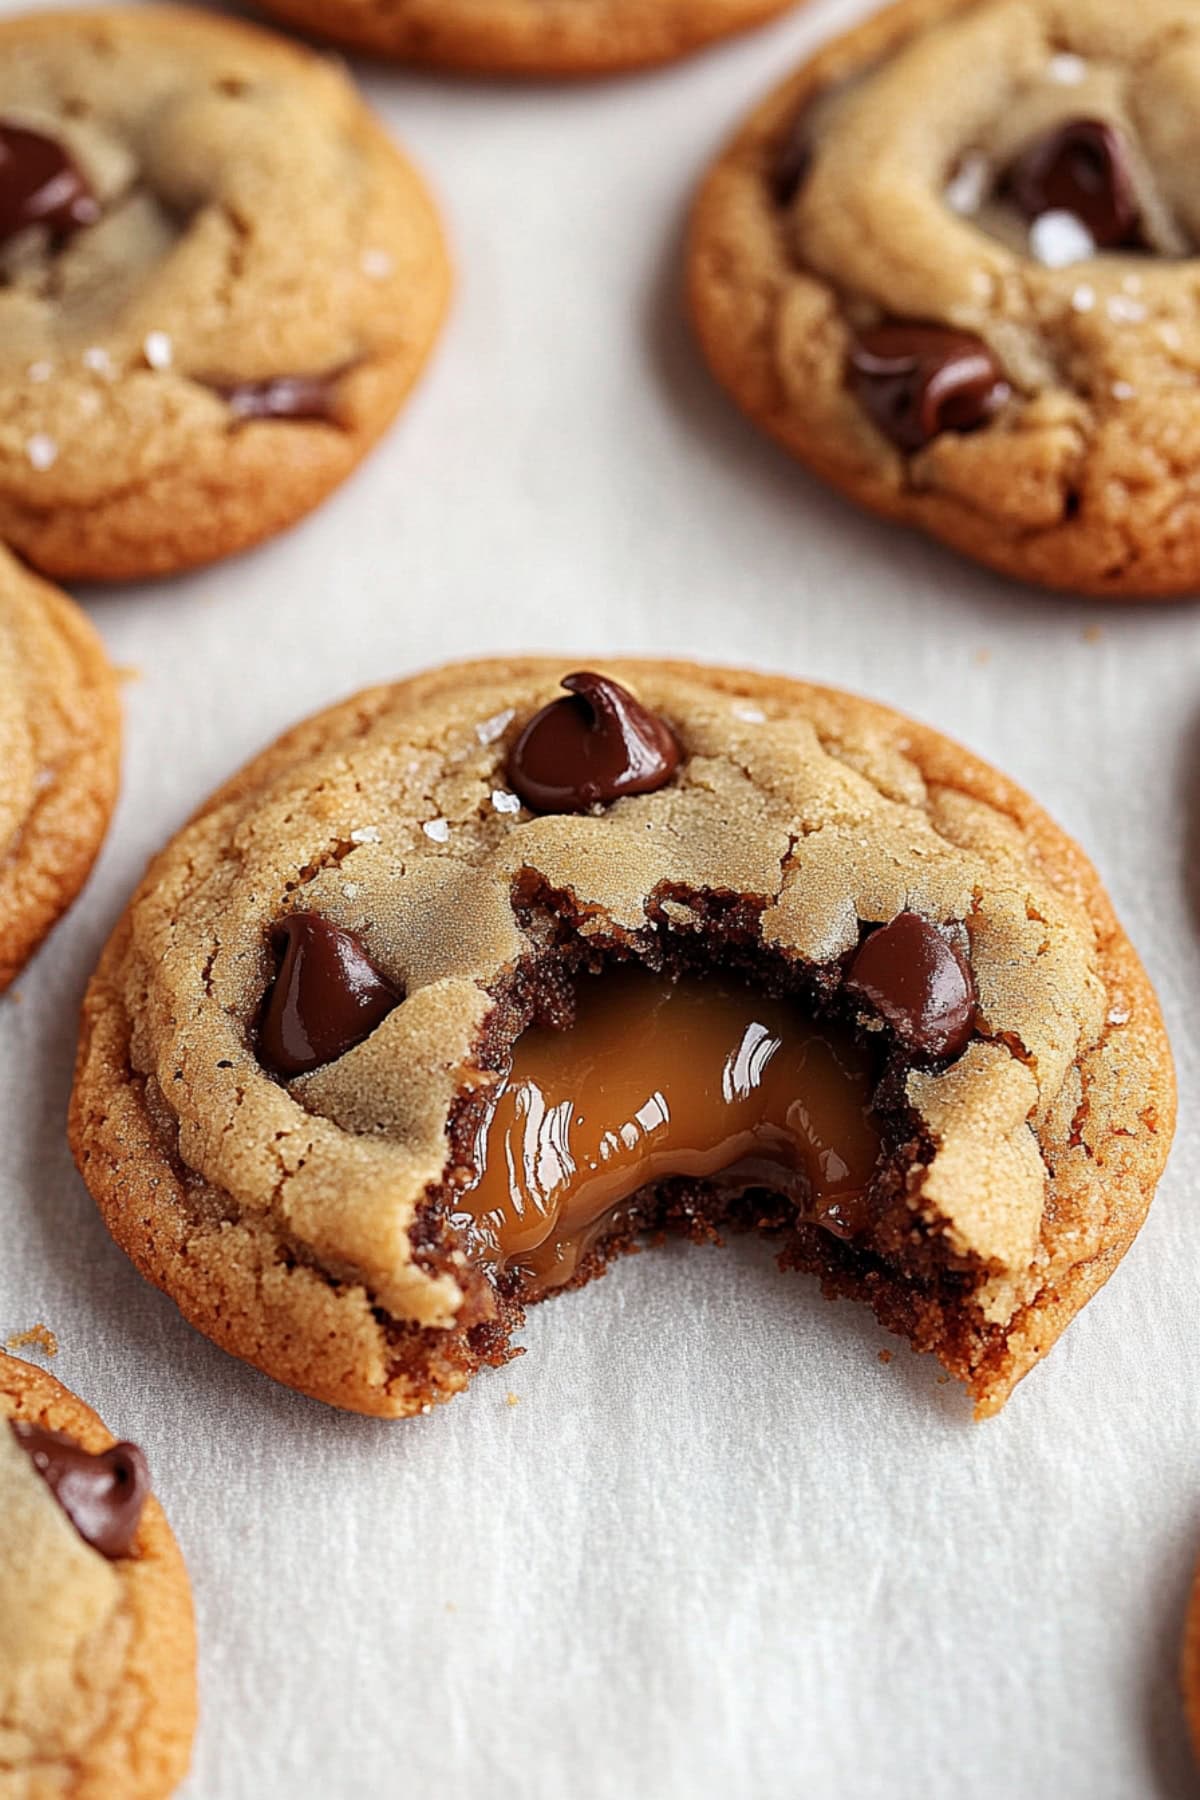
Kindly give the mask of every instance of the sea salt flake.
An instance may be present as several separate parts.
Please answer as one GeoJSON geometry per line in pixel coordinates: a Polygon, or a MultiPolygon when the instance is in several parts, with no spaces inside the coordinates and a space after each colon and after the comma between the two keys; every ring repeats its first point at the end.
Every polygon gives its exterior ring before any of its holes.
{"type": "Polygon", "coordinates": [[[766,715],[762,710],[747,704],[735,704],[732,708],[733,715],[740,720],[749,723],[763,723],[766,719],[766,715]]]}
{"type": "Polygon", "coordinates": [[[1182,347],[1182,334],[1179,327],[1167,321],[1159,329],[1159,336],[1163,346],[1174,351],[1182,347]]]}
{"type": "Polygon", "coordinates": [[[374,826],[368,826],[354,829],[350,833],[350,840],[356,844],[377,844],[381,842],[381,833],[379,828],[374,826]]]}
{"type": "Polygon", "coordinates": [[[1128,1023],[1131,1016],[1129,1009],[1122,1007],[1113,1007],[1107,1015],[1107,1022],[1114,1026],[1122,1026],[1128,1023]]]}
{"type": "Polygon", "coordinates": [[[944,189],[943,198],[948,208],[959,215],[970,216],[978,212],[986,196],[990,182],[990,171],[987,158],[980,152],[968,151],[963,155],[944,189]]]}
{"type": "Polygon", "coordinates": [[[375,248],[369,248],[363,254],[361,260],[362,271],[371,279],[386,280],[394,271],[394,260],[389,252],[375,248]]]}
{"type": "Polygon", "coordinates": [[[1096,297],[1095,290],[1087,284],[1082,284],[1074,290],[1071,299],[1071,306],[1075,312],[1084,314],[1094,309],[1096,297]]]}
{"type": "Polygon", "coordinates": [[[1145,320],[1148,311],[1145,304],[1122,295],[1114,295],[1109,298],[1106,304],[1107,315],[1114,323],[1137,323],[1145,320]]]}
{"type": "Polygon", "coordinates": [[[93,346],[84,350],[82,357],[83,365],[93,372],[107,378],[111,378],[117,373],[112,358],[104,348],[99,346],[93,346]]]}
{"type": "Polygon", "coordinates": [[[49,435],[42,433],[35,433],[26,442],[25,448],[27,457],[31,465],[38,471],[45,471],[55,463],[59,454],[58,444],[49,435]]]}
{"type": "Polygon", "coordinates": [[[345,883],[343,887],[344,896],[349,899],[355,899],[360,891],[360,886],[356,883],[345,883]]]}
{"type": "Polygon", "coordinates": [[[1125,381],[1116,381],[1111,384],[1110,391],[1113,397],[1119,400],[1128,400],[1135,397],[1136,390],[1131,384],[1125,381]]]}
{"type": "Polygon", "coordinates": [[[1041,214],[1031,225],[1029,231],[1029,246],[1034,257],[1045,266],[1058,269],[1095,256],[1096,246],[1093,237],[1079,218],[1069,211],[1054,209],[1041,214]]]}
{"type": "Polygon", "coordinates": [[[150,331],[143,342],[143,351],[146,361],[151,368],[161,371],[170,368],[173,358],[173,347],[171,337],[163,331],[150,331]]]}
{"type": "Polygon", "coordinates": [[[515,709],[508,709],[476,724],[475,733],[480,744],[489,745],[501,737],[515,716],[515,709]]]}
{"type": "Polygon", "coordinates": [[[1050,80],[1061,85],[1071,86],[1080,84],[1086,77],[1087,65],[1084,59],[1076,54],[1063,52],[1053,56],[1047,66],[1047,75],[1050,80]]]}
{"type": "Polygon", "coordinates": [[[54,371],[53,365],[50,361],[40,360],[30,365],[27,370],[27,377],[32,383],[42,384],[51,379],[54,371]]]}
{"type": "Polygon", "coordinates": [[[496,811],[503,814],[517,814],[521,808],[521,801],[517,795],[502,789],[493,789],[491,796],[491,804],[496,811]]]}
{"type": "Polygon", "coordinates": [[[445,818],[437,818],[422,824],[422,831],[432,840],[439,843],[447,843],[450,833],[450,824],[445,818]]]}

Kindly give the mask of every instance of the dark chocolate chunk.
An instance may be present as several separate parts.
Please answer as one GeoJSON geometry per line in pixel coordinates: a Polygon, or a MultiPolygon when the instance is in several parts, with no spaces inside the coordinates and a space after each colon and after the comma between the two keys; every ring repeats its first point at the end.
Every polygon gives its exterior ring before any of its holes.
{"type": "Polygon", "coordinates": [[[1136,243],[1139,209],[1127,152],[1121,134],[1111,125],[1091,118],[1070,121],[1044,134],[1022,152],[1007,171],[1003,186],[1026,218],[1032,220],[1049,211],[1067,211],[1082,222],[1099,248],[1136,243]]]}
{"type": "Polygon", "coordinates": [[[101,1453],[88,1453],[70,1438],[23,1421],[11,1421],[14,1436],[81,1537],[111,1561],[130,1555],[150,1485],[147,1463],[141,1449],[124,1441],[101,1453]]]}
{"type": "Polygon", "coordinates": [[[982,340],[971,334],[937,326],[894,323],[862,332],[851,346],[848,376],[853,392],[880,431],[903,452],[916,452],[945,431],[968,432],[987,424],[1011,393],[995,355],[982,340]]]}
{"type": "Polygon", "coordinates": [[[57,236],[64,236],[99,219],[100,209],[85,177],[67,151],[57,140],[25,127],[0,121],[0,245],[28,227],[41,225],[57,236]]]}
{"type": "Polygon", "coordinates": [[[814,158],[814,151],[806,115],[802,111],[780,143],[770,174],[771,188],[776,205],[782,208],[791,204],[805,182],[814,158]]]}
{"type": "Polygon", "coordinates": [[[681,750],[670,728],[616,681],[592,672],[575,672],[562,680],[571,695],[548,704],[527,723],[515,744],[508,763],[508,781],[527,807],[538,813],[574,813],[624,796],[649,793],[666,785],[679,765],[681,750]]]}
{"type": "Polygon", "coordinates": [[[888,924],[870,933],[853,957],[845,985],[877,1011],[909,1053],[920,1058],[941,1059],[958,1055],[965,1047],[974,1029],[977,1003],[973,974],[963,954],[933,925],[915,912],[903,912],[888,924]]]}
{"type": "Polygon", "coordinates": [[[361,944],[351,933],[313,913],[297,912],[284,917],[271,934],[281,962],[266,999],[258,1037],[259,1060],[274,1073],[288,1080],[337,1059],[368,1036],[404,997],[370,962],[361,944]]]}
{"type": "Polygon", "coordinates": [[[238,421],[264,420],[303,420],[340,423],[337,402],[337,384],[340,372],[328,375],[287,375],[226,386],[214,384],[238,421]]]}

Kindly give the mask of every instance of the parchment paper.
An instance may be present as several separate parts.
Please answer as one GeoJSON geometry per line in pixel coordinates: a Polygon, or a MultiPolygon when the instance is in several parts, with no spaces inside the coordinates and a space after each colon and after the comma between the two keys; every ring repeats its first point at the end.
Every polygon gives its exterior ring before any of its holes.
{"type": "Polygon", "coordinates": [[[386,444],[317,518],[260,552],[182,580],[84,597],[117,662],[130,666],[125,794],[95,879],[0,1014],[0,1335],[44,1320],[62,1340],[54,1371],[147,1451],[193,1576],[202,1645],[202,1723],[185,1800],[516,1800],[962,1800],[973,1795],[1133,1800],[1195,1791],[1175,1690],[1175,1652],[1200,1526],[1196,1085],[1200,694],[1195,607],[1103,608],[1020,590],[860,515],[820,489],[737,417],[700,367],[678,304],[679,232],[692,182],[744,109],[806,49],[866,8],[831,0],[664,75],[571,89],[492,87],[369,69],[368,93],[425,166],[442,199],[461,277],[455,311],[431,373],[386,444]],[[850,1305],[831,1306],[757,1244],[648,1253],[532,1316],[523,1358],[432,1417],[394,1426],[339,1415],[291,1394],[209,1346],[108,1241],[63,1143],[76,1008],[88,971],[146,858],[215,784],[291,721],[369,681],[461,654],[534,648],[694,655],[826,679],[900,705],[968,743],[1031,788],[1094,855],[1162,994],[1180,1065],[1182,1132],[1145,1232],[1117,1275],[997,1421],[976,1427],[960,1392],[850,1305]]]}

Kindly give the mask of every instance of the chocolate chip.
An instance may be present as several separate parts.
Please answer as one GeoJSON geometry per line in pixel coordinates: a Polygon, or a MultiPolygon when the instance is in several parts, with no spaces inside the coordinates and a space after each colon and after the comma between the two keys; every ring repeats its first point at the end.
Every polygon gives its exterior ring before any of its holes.
{"type": "Polygon", "coordinates": [[[871,932],[852,960],[845,982],[850,991],[867,1001],[892,1029],[909,1054],[924,1058],[940,1059],[959,1055],[971,1037],[976,1017],[976,994],[972,970],[963,955],[937,928],[915,912],[901,912],[891,923],[871,932]]]}
{"type": "Polygon", "coordinates": [[[339,424],[336,386],[339,375],[283,375],[262,380],[229,385],[213,384],[237,420],[312,420],[339,424]]]}
{"type": "Polygon", "coordinates": [[[258,1057],[271,1071],[287,1080],[335,1060],[367,1037],[404,997],[373,965],[356,936],[315,914],[297,911],[281,920],[271,935],[281,960],[277,975],[267,995],[258,1037],[258,1057]]]}
{"type": "Polygon", "coordinates": [[[59,237],[96,222],[101,211],[82,172],[59,141],[25,127],[0,122],[0,245],[27,227],[41,225],[59,237]]]}
{"type": "Polygon", "coordinates": [[[670,728],[617,682],[594,672],[576,672],[562,679],[571,696],[550,702],[529,721],[516,741],[508,763],[508,782],[529,809],[541,813],[574,813],[625,796],[653,792],[669,782],[680,761],[681,750],[670,728]]]}
{"type": "Polygon", "coordinates": [[[1100,120],[1080,119],[1067,122],[1042,136],[1026,148],[1008,169],[1003,185],[1025,217],[1032,221],[1048,211],[1064,211],[1080,219],[1099,248],[1136,243],[1139,208],[1123,137],[1114,127],[1100,120]]]}
{"type": "Polygon", "coordinates": [[[88,1453],[70,1438],[22,1421],[11,1421],[14,1436],[81,1537],[110,1560],[130,1555],[150,1485],[147,1463],[141,1449],[124,1441],[99,1454],[88,1453]]]}
{"type": "Polygon", "coordinates": [[[802,112],[792,125],[779,146],[770,174],[771,191],[776,205],[782,208],[791,204],[807,177],[814,159],[814,151],[806,114],[802,112]]]}
{"type": "Polygon", "coordinates": [[[935,326],[893,323],[862,332],[852,345],[849,358],[849,378],[852,391],[881,432],[903,452],[916,452],[945,431],[965,433],[986,425],[1012,392],[993,353],[983,341],[972,334],[935,326]]]}

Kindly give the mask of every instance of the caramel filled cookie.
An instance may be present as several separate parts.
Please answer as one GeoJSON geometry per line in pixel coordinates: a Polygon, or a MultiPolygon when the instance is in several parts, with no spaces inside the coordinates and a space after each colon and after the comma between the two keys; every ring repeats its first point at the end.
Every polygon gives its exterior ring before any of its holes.
{"type": "Polygon", "coordinates": [[[194,1627],[188,1576],[179,1549],[151,1489],[145,1457],[135,1445],[116,1442],[93,1412],[43,1370],[0,1352],[0,1792],[17,1800],[156,1800],[171,1793],[187,1769],[196,1716],[194,1627]]]}
{"type": "Polygon", "coordinates": [[[774,677],[654,661],[575,670],[569,662],[521,659],[464,664],[368,691],[298,726],[221,789],[153,863],[105,952],[86,999],[69,1131],[78,1163],[116,1240],[202,1331],[281,1380],[332,1403],[376,1414],[410,1414],[456,1393],[481,1364],[505,1361],[527,1304],[590,1279],[643,1232],[761,1226],[783,1233],[783,1263],[820,1274],[830,1293],[854,1295],[967,1383],[981,1413],[993,1413],[1117,1264],[1143,1219],[1173,1133],[1172,1062],[1153,992],[1085,857],[1018,788],[931,730],[855,697],[774,677]]]}
{"type": "Polygon", "coordinates": [[[1194,277],[1200,206],[1191,176],[1200,110],[1200,16],[1188,0],[1150,0],[1124,7],[1102,0],[902,0],[824,49],[755,112],[705,180],[694,211],[689,252],[690,307],[709,363],[743,409],[811,469],[876,512],[923,529],[1010,576],[1102,596],[1178,595],[1200,586],[1200,318],[1194,277]]]}
{"type": "Polygon", "coordinates": [[[425,361],[447,301],[448,269],[437,217],[419,178],[365,108],[345,76],[324,59],[243,25],[194,11],[141,7],[82,13],[43,13],[0,22],[0,537],[52,575],[107,579],[165,572],[234,552],[292,524],[346,477],[389,423],[425,361]]]}
{"type": "Polygon", "coordinates": [[[82,612],[66,596],[30,574],[0,548],[0,991],[5,989],[82,887],[98,852],[115,802],[119,777],[120,719],[115,679],[100,641],[82,612]]]}
{"type": "Polygon", "coordinates": [[[670,61],[789,9],[797,0],[261,0],[265,9],[291,24],[355,49],[425,64],[440,65],[485,74],[571,77],[610,73],[670,61]]]}

